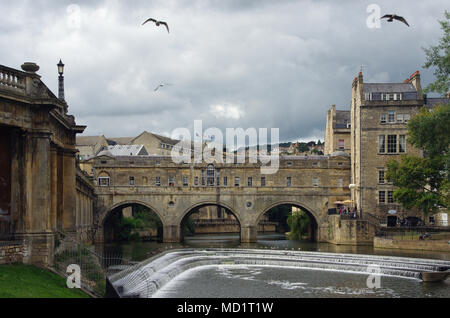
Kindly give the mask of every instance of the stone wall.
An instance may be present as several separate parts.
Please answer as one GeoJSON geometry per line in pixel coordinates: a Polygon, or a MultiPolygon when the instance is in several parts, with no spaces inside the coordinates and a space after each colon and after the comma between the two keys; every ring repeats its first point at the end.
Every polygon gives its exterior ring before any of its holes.
{"type": "Polygon", "coordinates": [[[28,251],[26,247],[20,242],[14,243],[16,242],[8,242],[4,244],[0,244],[0,264],[22,263],[28,256],[28,251]]]}
{"type": "Polygon", "coordinates": [[[327,228],[321,228],[321,237],[320,241],[325,241],[333,244],[342,245],[372,245],[375,233],[375,229],[368,221],[356,219],[352,220],[342,220],[339,215],[329,215],[327,220],[328,222],[327,228]]]}
{"type": "Polygon", "coordinates": [[[439,251],[450,252],[450,246],[449,241],[445,240],[397,240],[378,237],[374,237],[374,248],[395,249],[417,250],[430,251],[439,251]]]}

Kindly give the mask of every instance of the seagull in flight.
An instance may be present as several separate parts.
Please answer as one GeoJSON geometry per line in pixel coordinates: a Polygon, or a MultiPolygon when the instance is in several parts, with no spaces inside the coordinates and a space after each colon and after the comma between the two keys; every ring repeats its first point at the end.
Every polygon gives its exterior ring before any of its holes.
{"type": "Polygon", "coordinates": [[[165,22],[156,20],[152,18],[150,18],[145,21],[144,21],[142,25],[146,24],[148,22],[154,22],[156,26],[165,25],[166,28],[169,34],[169,28],[167,23],[165,22]]]}
{"type": "Polygon", "coordinates": [[[381,18],[381,19],[386,18],[388,18],[387,22],[393,22],[394,19],[398,20],[404,23],[409,27],[409,25],[406,20],[402,17],[395,14],[387,14],[382,17],[381,18]]]}
{"type": "Polygon", "coordinates": [[[164,83],[160,84],[153,90],[156,91],[161,87],[172,85],[167,83],[164,83]]]}

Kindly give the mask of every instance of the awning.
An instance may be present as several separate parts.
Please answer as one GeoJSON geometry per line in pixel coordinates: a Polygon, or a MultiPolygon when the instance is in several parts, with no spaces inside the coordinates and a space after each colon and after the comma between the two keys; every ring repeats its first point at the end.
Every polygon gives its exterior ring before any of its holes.
{"type": "Polygon", "coordinates": [[[344,204],[349,203],[353,203],[353,200],[344,200],[343,202],[344,204]]]}

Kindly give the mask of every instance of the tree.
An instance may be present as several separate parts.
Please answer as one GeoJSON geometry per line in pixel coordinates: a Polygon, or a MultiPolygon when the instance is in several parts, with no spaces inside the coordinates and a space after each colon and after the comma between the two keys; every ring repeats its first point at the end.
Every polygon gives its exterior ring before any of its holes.
{"type": "Polygon", "coordinates": [[[424,92],[437,92],[443,95],[449,91],[450,83],[450,20],[450,13],[445,10],[445,16],[446,20],[439,21],[444,34],[438,45],[428,48],[423,48],[428,59],[423,67],[428,68],[432,66],[436,68],[434,72],[436,79],[433,83],[431,83],[425,88],[424,92]]]}
{"type": "Polygon", "coordinates": [[[303,142],[300,142],[298,147],[298,151],[301,152],[305,152],[309,151],[309,148],[307,144],[303,142]]]}
{"type": "Polygon", "coordinates": [[[302,211],[303,210],[299,210],[297,211],[293,211],[291,215],[288,216],[287,220],[288,226],[289,224],[290,230],[289,239],[297,240],[301,240],[305,234],[307,234],[309,223],[310,225],[310,219],[306,212],[302,211]]]}
{"type": "Polygon", "coordinates": [[[392,182],[397,187],[394,191],[394,199],[402,204],[405,208],[418,208],[426,215],[431,212],[435,212],[439,208],[448,208],[449,204],[450,176],[449,178],[450,155],[449,151],[450,147],[450,104],[445,105],[437,105],[433,110],[423,107],[420,113],[412,118],[408,123],[408,141],[411,145],[424,150],[424,157],[417,157],[409,155],[402,156],[401,161],[391,160],[387,166],[388,168],[386,176],[388,180],[392,182]]]}

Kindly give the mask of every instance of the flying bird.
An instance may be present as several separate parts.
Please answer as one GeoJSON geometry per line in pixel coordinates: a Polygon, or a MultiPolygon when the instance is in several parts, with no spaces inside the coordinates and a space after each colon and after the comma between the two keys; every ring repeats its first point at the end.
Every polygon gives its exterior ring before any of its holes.
{"type": "Polygon", "coordinates": [[[153,90],[156,91],[161,87],[172,85],[167,83],[164,83],[160,84],[153,90]]]}
{"type": "Polygon", "coordinates": [[[382,17],[381,18],[381,19],[386,18],[388,18],[387,22],[393,22],[394,19],[398,20],[404,23],[409,27],[409,25],[406,20],[402,17],[395,14],[387,14],[382,17]]]}
{"type": "Polygon", "coordinates": [[[169,28],[167,23],[162,21],[158,21],[152,18],[150,18],[145,21],[144,21],[142,25],[146,24],[148,22],[154,22],[156,26],[165,25],[166,28],[169,34],[169,28]]]}

